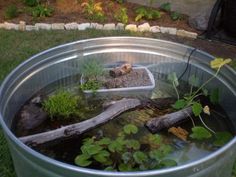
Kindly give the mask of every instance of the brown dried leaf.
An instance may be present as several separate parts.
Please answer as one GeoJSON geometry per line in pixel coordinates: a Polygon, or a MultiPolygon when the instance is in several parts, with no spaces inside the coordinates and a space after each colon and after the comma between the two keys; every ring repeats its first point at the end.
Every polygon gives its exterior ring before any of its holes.
{"type": "Polygon", "coordinates": [[[189,133],[184,129],[180,127],[175,128],[177,127],[172,127],[168,129],[168,132],[171,133],[180,139],[184,141],[187,141],[187,138],[189,133]]]}

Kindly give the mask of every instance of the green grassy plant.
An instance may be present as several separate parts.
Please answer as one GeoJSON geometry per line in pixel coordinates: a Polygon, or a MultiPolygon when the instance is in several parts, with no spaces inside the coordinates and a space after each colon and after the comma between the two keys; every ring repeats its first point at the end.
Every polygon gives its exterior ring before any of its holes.
{"type": "Polygon", "coordinates": [[[171,12],[170,16],[173,21],[180,20],[183,18],[182,14],[181,14],[177,12],[171,12]]]}
{"type": "Polygon", "coordinates": [[[84,60],[80,67],[80,71],[83,76],[84,80],[84,83],[81,84],[80,87],[82,90],[91,90],[95,92],[99,89],[102,85],[101,81],[99,81],[99,78],[103,76],[104,72],[104,69],[102,65],[99,61],[99,60],[89,58],[85,60],[84,60]]]}
{"type": "Polygon", "coordinates": [[[168,2],[166,3],[161,4],[160,9],[164,11],[169,12],[171,11],[171,4],[168,2]]]}
{"type": "Polygon", "coordinates": [[[83,12],[86,16],[87,19],[88,17],[88,19],[100,22],[104,22],[106,18],[104,13],[103,10],[102,6],[102,2],[99,2],[95,3],[94,0],[90,0],[87,2],[82,3],[83,12]]]}
{"type": "Polygon", "coordinates": [[[4,18],[7,19],[12,19],[18,16],[19,12],[17,7],[15,5],[12,5],[8,6],[4,12],[4,18]]]}
{"type": "Polygon", "coordinates": [[[24,4],[31,7],[35,6],[39,4],[39,0],[24,0],[24,4]]]}
{"type": "Polygon", "coordinates": [[[127,9],[123,7],[123,8],[118,9],[115,13],[115,16],[114,16],[117,21],[123,23],[123,24],[127,24],[128,22],[129,16],[128,18],[127,9]]]}
{"type": "Polygon", "coordinates": [[[54,9],[51,7],[44,5],[40,4],[36,5],[38,6],[32,7],[30,11],[31,11],[31,15],[35,18],[45,17],[49,17],[52,16],[54,9]]]}
{"type": "Polygon", "coordinates": [[[135,10],[136,16],[135,20],[136,22],[142,20],[142,19],[151,20],[155,20],[161,18],[161,14],[160,11],[153,9],[145,7],[140,7],[135,10]]]}
{"type": "Polygon", "coordinates": [[[76,114],[77,113],[78,101],[77,97],[76,97],[69,92],[64,91],[60,91],[53,95],[51,96],[43,102],[43,108],[49,115],[52,119],[56,117],[59,117],[68,118],[71,116],[76,114]]]}

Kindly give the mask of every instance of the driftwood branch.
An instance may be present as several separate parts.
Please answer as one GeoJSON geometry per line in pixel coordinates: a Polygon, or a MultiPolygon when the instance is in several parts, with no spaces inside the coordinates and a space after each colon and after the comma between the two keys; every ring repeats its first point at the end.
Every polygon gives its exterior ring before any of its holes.
{"type": "Polygon", "coordinates": [[[79,135],[99,125],[103,124],[116,117],[122,113],[126,111],[134,108],[141,105],[141,101],[137,99],[122,99],[110,105],[105,111],[98,115],[92,118],[82,122],[70,125],[57,129],[46,132],[28,136],[18,138],[22,141],[22,142],[28,145],[35,146],[53,141],[60,139],[64,139],[79,135]]]}
{"type": "Polygon", "coordinates": [[[130,73],[132,69],[132,65],[128,63],[124,64],[122,66],[114,68],[109,71],[110,75],[111,76],[115,78],[116,77],[124,75],[129,73],[129,71],[130,73]]]}
{"type": "Polygon", "coordinates": [[[187,108],[183,109],[176,112],[175,112],[161,116],[154,118],[153,118],[146,123],[145,126],[153,133],[155,133],[161,131],[163,129],[172,127],[175,124],[185,120],[194,113],[192,113],[192,108],[190,107],[187,108]]]}

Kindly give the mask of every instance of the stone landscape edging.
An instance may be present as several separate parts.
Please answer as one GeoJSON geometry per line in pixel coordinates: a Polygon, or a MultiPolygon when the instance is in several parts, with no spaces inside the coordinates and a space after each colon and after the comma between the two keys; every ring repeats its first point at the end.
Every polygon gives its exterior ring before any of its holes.
{"type": "Polygon", "coordinates": [[[0,29],[12,30],[27,31],[49,30],[80,30],[80,31],[88,29],[109,30],[126,30],[136,32],[146,32],[159,33],[163,33],[185,37],[196,39],[198,36],[198,34],[194,32],[191,32],[181,29],[174,28],[172,27],[152,26],[151,27],[149,23],[144,23],[140,25],[130,24],[126,25],[121,23],[116,23],[118,24],[112,23],[103,24],[95,23],[83,23],[79,24],[75,22],[67,23],[54,23],[50,24],[46,23],[36,23],[33,25],[27,25],[25,21],[20,21],[19,24],[11,23],[8,22],[0,23],[0,29]]]}

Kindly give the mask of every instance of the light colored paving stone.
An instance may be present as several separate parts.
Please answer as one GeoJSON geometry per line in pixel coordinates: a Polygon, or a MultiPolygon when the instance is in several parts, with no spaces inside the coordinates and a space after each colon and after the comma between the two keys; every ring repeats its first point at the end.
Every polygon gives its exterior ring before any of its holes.
{"type": "Polygon", "coordinates": [[[52,26],[52,30],[64,30],[65,28],[65,24],[63,23],[53,23],[52,26]]]}
{"type": "Polygon", "coordinates": [[[176,35],[177,31],[177,29],[176,28],[166,27],[160,27],[160,29],[161,33],[165,33],[173,35],[176,35]]]}
{"type": "Polygon", "coordinates": [[[126,26],[125,29],[126,30],[134,32],[137,32],[138,30],[137,25],[133,24],[130,24],[126,26]]]}
{"type": "Polygon", "coordinates": [[[24,21],[20,21],[19,24],[19,30],[21,31],[25,31],[26,29],[26,22],[24,21]]]}
{"type": "Polygon", "coordinates": [[[5,29],[5,24],[4,23],[0,23],[0,29],[5,29]]]}
{"type": "Polygon", "coordinates": [[[91,23],[89,28],[94,29],[99,29],[99,30],[103,29],[103,25],[98,23],[91,23]]]}
{"type": "Polygon", "coordinates": [[[108,24],[104,24],[104,25],[103,29],[106,30],[115,30],[116,29],[116,25],[114,23],[110,23],[108,24]]]}
{"type": "Polygon", "coordinates": [[[138,31],[143,32],[149,32],[150,31],[150,27],[149,23],[145,23],[138,26],[138,31]]]}
{"type": "Polygon", "coordinates": [[[39,30],[37,26],[31,25],[26,25],[26,31],[35,31],[39,30]]]}
{"type": "Polygon", "coordinates": [[[183,30],[177,30],[177,36],[186,37],[196,39],[198,35],[197,33],[187,31],[183,30]]]}
{"type": "Polygon", "coordinates": [[[91,27],[90,23],[83,23],[78,25],[78,30],[85,30],[89,28],[91,28],[91,27]]]}
{"type": "Polygon", "coordinates": [[[4,22],[4,25],[5,29],[10,30],[19,30],[19,25],[17,24],[12,23],[4,22]]]}
{"type": "Polygon", "coordinates": [[[160,26],[152,26],[151,28],[150,26],[150,31],[153,33],[159,33],[160,31],[160,26]]]}
{"type": "Polygon", "coordinates": [[[51,24],[43,23],[36,23],[35,26],[37,28],[40,30],[51,30],[52,29],[52,25],[51,24]]]}
{"type": "Polygon", "coordinates": [[[116,30],[124,30],[125,28],[125,24],[121,23],[118,23],[116,26],[116,30]]]}
{"type": "Polygon", "coordinates": [[[73,23],[68,23],[64,25],[65,29],[68,30],[77,30],[78,28],[78,24],[75,22],[71,22],[73,23]]]}

